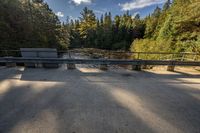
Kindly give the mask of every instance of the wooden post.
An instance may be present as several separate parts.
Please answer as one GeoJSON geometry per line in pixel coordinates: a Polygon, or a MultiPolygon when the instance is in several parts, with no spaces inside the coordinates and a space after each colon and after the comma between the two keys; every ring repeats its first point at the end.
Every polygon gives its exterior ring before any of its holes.
{"type": "Polygon", "coordinates": [[[138,59],[140,59],[140,53],[138,53],[137,58],[138,59]]]}
{"type": "Polygon", "coordinates": [[[182,56],[181,61],[184,61],[185,57],[185,54],[183,52],[182,56]]]}
{"type": "Polygon", "coordinates": [[[100,66],[100,70],[106,71],[107,69],[108,71],[108,65],[106,64],[101,64],[100,66]]]}
{"type": "Polygon", "coordinates": [[[194,61],[198,60],[197,59],[197,54],[195,54],[193,60],[194,61]]]}

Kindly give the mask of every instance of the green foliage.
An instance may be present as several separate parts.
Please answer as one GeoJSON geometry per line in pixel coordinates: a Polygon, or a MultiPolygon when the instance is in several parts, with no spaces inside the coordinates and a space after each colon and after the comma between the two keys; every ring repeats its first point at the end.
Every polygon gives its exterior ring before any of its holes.
{"type": "Polygon", "coordinates": [[[172,30],[173,27],[172,22],[172,18],[170,14],[166,19],[162,25],[163,26],[159,29],[159,33],[157,38],[160,40],[164,39],[165,38],[172,38],[174,34],[173,33],[173,28],[172,30]]]}
{"type": "Polygon", "coordinates": [[[161,9],[158,7],[157,7],[152,14],[152,15],[147,17],[146,20],[146,25],[145,36],[146,38],[150,38],[154,37],[154,36],[156,32],[157,27],[159,23],[159,19],[161,15],[161,9]]]}
{"type": "Polygon", "coordinates": [[[144,34],[145,26],[144,22],[141,20],[139,15],[136,16],[136,18],[132,18],[132,17],[128,12],[121,16],[115,16],[113,21],[112,19],[112,15],[110,12],[105,14],[100,17],[100,19],[96,19],[96,17],[93,12],[93,11],[85,7],[81,13],[81,16],[80,21],[78,29],[74,27],[74,21],[78,21],[73,19],[71,24],[69,24],[71,37],[70,42],[72,48],[76,47],[97,48],[111,50],[128,50],[133,40],[137,38],[143,38],[144,34]]]}
{"type": "Polygon", "coordinates": [[[80,19],[81,21],[79,29],[80,34],[83,39],[87,39],[88,38],[90,33],[94,30],[95,30],[96,26],[96,20],[95,15],[92,10],[89,10],[86,6],[81,13],[81,17],[80,19]]]}
{"type": "Polygon", "coordinates": [[[95,16],[94,12],[86,7],[81,13],[80,19],[76,20],[71,20],[68,18],[66,23],[61,24],[58,18],[43,0],[0,0],[0,49],[18,49],[22,47],[51,47],[61,49],[71,48],[97,48],[111,50],[128,50],[135,51],[158,52],[200,52],[200,0],[173,0],[173,3],[169,0],[164,4],[162,9],[157,7],[152,14],[143,19],[141,19],[138,13],[133,19],[131,14],[127,12],[120,16],[118,15],[114,16],[109,12],[102,15],[99,19],[95,16]]]}
{"type": "Polygon", "coordinates": [[[174,0],[172,4],[171,5],[170,0],[168,0],[164,5],[163,9],[162,11],[157,8],[155,9],[154,13],[146,18],[145,19],[146,24],[145,35],[145,39],[139,40],[135,40],[132,44],[130,49],[133,51],[160,52],[160,51],[167,52],[200,52],[200,14],[199,9],[200,11],[200,2],[197,0],[174,0]]]}
{"type": "Polygon", "coordinates": [[[44,0],[35,0],[31,1],[27,0],[1,0],[0,3],[0,36],[0,48],[3,49],[18,49],[22,47],[50,47],[62,49],[66,49],[68,47],[69,43],[69,36],[68,31],[64,29],[63,25],[61,25],[59,20],[58,19],[58,18],[52,11],[47,4],[42,1],[44,0]]]}
{"type": "Polygon", "coordinates": [[[118,49],[126,50],[127,49],[127,45],[128,47],[129,45],[130,44],[125,41],[123,41],[113,44],[112,49],[115,50],[120,50],[118,49]],[[124,46],[124,48],[121,47],[124,46]]]}
{"type": "Polygon", "coordinates": [[[170,40],[163,40],[161,41],[160,39],[160,41],[152,39],[137,39],[132,43],[131,48],[132,51],[136,51],[143,52],[143,51],[150,52],[169,52],[170,50],[170,44],[173,42],[170,40]]]}
{"type": "Polygon", "coordinates": [[[163,11],[166,11],[170,8],[171,2],[170,0],[166,0],[168,1],[164,4],[163,9],[163,11]]]}

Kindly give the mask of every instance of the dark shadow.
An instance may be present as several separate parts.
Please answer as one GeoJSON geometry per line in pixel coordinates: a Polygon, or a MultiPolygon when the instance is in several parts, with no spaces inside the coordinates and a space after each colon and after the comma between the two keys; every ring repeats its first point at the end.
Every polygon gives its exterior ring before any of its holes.
{"type": "Polygon", "coordinates": [[[110,70],[106,71],[92,72],[83,72],[77,69],[71,70],[67,70],[67,68],[53,69],[49,69],[37,68],[39,69],[31,68],[25,68],[22,74],[21,79],[23,81],[40,81],[47,82],[51,81],[60,82],[73,82],[72,79],[73,81],[75,76],[78,81],[81,77],[82,78],[88,81],[105,82],[120,82],[121,77],[125,77],[128,78],[132,76],[136,73],[138,73],[139,72],[129,71],[126,72],[124,70],[123,73],[115,71],[110,70]],[[112,81],[106,79],[109,79],[113,77],[114,76],[116,80],[112,80],[112,81]],[[100,80],[96,80],[93,78],[91,77],[99,77],[100,80]]]}
{"type": "MultiPolygon", "coordinates": [[[[47,76],[45,82],[42,82],[36,78],[38,78],[36,73],[32,78],[34,80],[29,82],[21,80],[23,83],[17,85],[13,84],[8,88],[7,92],[3,93],[0,97],[0,132],[4,133],[9,132],[59,132],[76,133],[80,132],[97,133],[107,132],[111,133],[130,132],[153,132],[153,130],[145,123],[128,109],[123,107],[123,106],[112,98],[109,93],[105,90],[106,88],[101,87],[96,84],[89,82],[84,79],[84,75],[77,71],[69,71],[73,74],[75,72],[81,74],[71,78],[69,82],[63,82],[66,80],[59,80],[57,76],[59,82],[53,83],[56,81],[53,77],[47,76]]],[[[50,70],[56,72],[59,70],[50,70]]],[[[30,71],[35,72],[32,68],[30,71]]],[[[67,79],[69,75],[65,75],[67,79]]]]}
{"type": "MultiPolygon", "coordinates": [[[[178,73],[186,76],[190,76],[194,77],[197,76],[195,77],[200,77],[200,73],[198,74],[194,74],[196,75],[189,73],[177,70],[173,71],[176,73],[178,73]]],[[[198,71],[197,70],[197,72],[198,72],[198,71]]]]}
{"type": "MultiPolygon", "coordinates": [[[[198,83],[186,82],[182,82],[181,83],[179,79],[176,78],[194,78],[198,79],[199,77],[200,76],[187,75],[183,74],[179,75],[161,75],[149,72],[142,72],[137,76],[141,75],[142,79],[138,78],[134,81],[131,79],[129,80],[129,84],[121,85],[120,87],[122,88],[126,88],[130,93],[135,95],[141,98],[145,107],[151,112],[156,115],[163,120],[167,122],[183,132],[193,132],[198,133],[200,130],[200,113],[199,115],[200,109],[200,88],[199,90],[200,78],[198,83]],[[177,81],[176,83],[172,82],[170,81],[177,81]],[[182,85],[186,83],[186,86],[182,85]],[[134,88],[133,86],[138,86],[134,88]],[[192,87],[194,87],[195,85],[196,89],[192,87]]],[[[119,87],[117,84],[115,87],[119,87]]]]}
{"type": "Polygon", "coordinates": [[[9,79],[20,79],[21,77],[19,76],[23,73],[23,69],[25,68],[21,67],[13,67],[9,68],[5,67],[0,67],[0,80],[9,79]]]}
{"type": "MultiPolygon", "coordinates": [[[[172,83],[172,81],[180,82],[178,78],[199,78],[181,74],[169,75],[171,74],[163,75],[157,74],[150,72],[121,71],[121,72],[111,70],[106,72],[98,73],[84,73],[78,70],[54,69],[25,69],[22,73],[21,79],[15,81],[20,81],[20,84],[11,84],[7,91],[0,94],[0,132],[36,132],[59,132],[76,133],[80,132],[95,133],[104,133],[102,132],[114,133],[153,132],[166,131],[171,127],[165,124],[166,123],[183,132],[200,132],[200,98],[200,90],[191,87],[193,86],[197,88],[198,84],[189,83],[189,86],[185,86],[180,83],[176,84],[172,83]],[[157,123],[161,122],[162,127],[155,128],[157,123]],[[114,90],[119,90],[119,94],[115,96],[114,90]],[[126,95],[122,94],[125,90],[129,99],[127,101],[126,95]],[[139,109],[144,109],[145,113],[144,113],[139,109]],[[133,97],[137,95],[137,99],[133,97]],[[152,114],[155,116],[147,116],[152,114]],[[124,103],[119,101],[124,100],[124,103]],[[164,122],[164,127],[162,124],[164,122]]],[[[187,82],[183,84],[188,84],[187,82]]]]}
{"type": "Polygon", "coordinates": [[[157,74],[150,71],[147,72],[146,70],[145,72],[153,74],[151,75],[155,77],[167,78],[171,79],[186,78],[200,78],[200,74],[192,74],[184,72],[179,71],[175,71],[170,74],[157,74]]]}

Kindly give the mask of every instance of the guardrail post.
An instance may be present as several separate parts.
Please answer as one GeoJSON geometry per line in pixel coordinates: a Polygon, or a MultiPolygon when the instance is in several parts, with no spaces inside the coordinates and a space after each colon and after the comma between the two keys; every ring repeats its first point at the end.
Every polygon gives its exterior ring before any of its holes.
{"type": "Polygon", "coordinates": [[[145,65],[140,66],[143,68],[141,69],[148,69],[148,67],[149,66],[145,65]]]}
{"type": "MultiPolygon", "coordinates": [[[[67,69],[71,70],[76,69],[76,65],[74,63],[70,63],[68,64],[67,65],[67,69]]],[[[71,60],[72,58],[71,53],[68,49],[68,55],[71,60]]]]}
{"type": "Polygon", "coordinates": [[[167,67],[167,71],[172,71],[172,73],[175,69],[175,66],[173,61],[170,63],[172,64],[167,67]]]}
{"type": "Polygon", "coordinates": [[[100,70],[106,71],[107,69],[108,71],[108,65],[106,64],[100,64],[100,70]]]}
{"type": "MultiPolygon", "coordinates": [[[[16,67],[16,63],[9,61],[6,62],[6,67],[16,67]]],[[[13,58],[11,57],[6,57],[9,58],[13,58]]]]}
{"type": "Polygon", "coordinates": [[[142,67],[141,62],[138,62],[142,60],[138,60],[137,64],[132,65],[132,70],[141,71],[142,69],[142,67]]]}
{"type": "Polygon", "coordinates": [[[72,69],[76,69],[76,68],[75,64],[71,63],[72,64],[67,64],[67,69],[72,70],[72,69]]]}
{"type": "Polygon", "coordinates": [[[132,65],[132,70],[141,71],[141,65],[132,65]]]}
{"type": "Polygon", "coordinates": [[[167,67],[167,71],[174,71],[175,68],[176,67],[171,65],[167,67]]]}

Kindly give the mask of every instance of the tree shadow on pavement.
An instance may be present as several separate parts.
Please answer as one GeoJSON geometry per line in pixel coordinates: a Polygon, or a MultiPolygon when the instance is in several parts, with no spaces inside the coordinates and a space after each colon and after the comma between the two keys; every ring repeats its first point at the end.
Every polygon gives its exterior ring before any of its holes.
{"type": "Polygon", "coordinates": [[[132,113],[129,109],[125,108],[119,103],[112,98],[107,92],[105,88],[98,86],[85,80],[82,74],[75,76],[73,80],[77,79],[77,81],[72,82],[56,81],[52,81],[52,78],[47,76],[45,82],[37,80],[33,77],[34,81],[26,80],[16,80],[16,82],[8,87],[5,92],[1,93],[0,98],[0,132],[21,132],[19,133],[28,132],[45,132],[52,133],[59,132],[80,133],[78,132],[86,133],[99,133],[106,132],[104,133],[129,132],[153,132],[153,130],[146,125],[142,120],[132,113]]]}
{"type": "MultiPolygon", "coordinates": [[[[21,79],[1,79],[0,84],[4,87],[0,88],[4,91],[0,91],[0,132],[21,132],[44,132],[53,133],[57,132],[82,133],[118,133],[149,132],[199,132],[200,130],[199,123],[200,125],[200,90],[198,89],[199,85],[191,82],[180,83],[182,82],[178,78],[188,78],[188,76],[177,74],[173,75],[169,74],[157,74],[150,72],[146,72],[122,71],[118,72],[114,71],[92,73],[88,72],[85,73],[78,70],[50,69],[51,70],[37,69],[26,69],[22,72],[21,79]],[[2,85],[6,81],[12,84],[4,86],[2,85]]],[[[199,78],[191,76],[190,78],[199,78]]]]}

